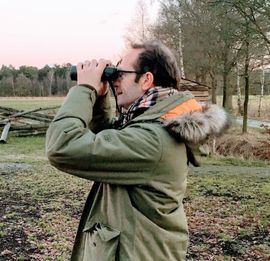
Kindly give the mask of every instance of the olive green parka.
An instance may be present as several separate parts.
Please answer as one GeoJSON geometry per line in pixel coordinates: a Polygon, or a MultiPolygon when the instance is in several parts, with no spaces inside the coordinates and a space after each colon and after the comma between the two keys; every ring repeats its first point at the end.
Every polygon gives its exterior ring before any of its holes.
{"type": "Polygon", "coordinates": [[[123,128],[118,130],[109,128],[111,120],[111,111],[109,97],[96,97],[94,90],[81,86],[74,86],[70,91],[50,126],[47,132],[46,143],[46,150],[48,158],[51,164],[62,171],[94,182],[84,208],[74,245],[71,260],[75,261],[106,261],[111,260],[132,261],[185,260],[188,242],[188,229],[182,201],[186,190],[188,167],[188,162],[185,143],[198,143],[210,135],[219,133],[226,126],[226,116],[223,110],[217,107],[209,107],[197,112],[185,110],[185,112],[165,120],[163,116],[178,106],[194,99],[190,92],[183,92],[160,101],[141,115],[128,122],[123,128]]]}

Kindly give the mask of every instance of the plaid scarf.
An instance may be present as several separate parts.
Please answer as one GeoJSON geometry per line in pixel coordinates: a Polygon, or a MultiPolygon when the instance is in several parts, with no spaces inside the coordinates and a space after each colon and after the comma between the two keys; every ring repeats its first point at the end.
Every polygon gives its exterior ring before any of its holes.
{"type": "Polygon", "coordinates": [[[122,113],[119,118],[115,123],[115,128],[120,128],[130,121],[143,113],[158,102],[170,96],[177,94],[178,92],[177,90],[171,87],[167,87],[165,88],[161,87],[157,86],[159,87],[154,87],[147,90],[144,95],[139,98],[132,104],[131,104],[126,113],[122,113]]]}

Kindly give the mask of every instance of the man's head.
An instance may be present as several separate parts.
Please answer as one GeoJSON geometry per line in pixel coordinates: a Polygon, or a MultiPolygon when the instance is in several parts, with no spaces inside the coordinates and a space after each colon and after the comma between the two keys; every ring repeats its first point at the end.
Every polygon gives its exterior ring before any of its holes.
{"type": "Polygon", "coordinates": [[[132,44],[130,49],[125,52],[121,61],[118,65],[120,69],[128,71],[134,71],[134,73],[123,73],[118,79],[114,81],[114,85],[118,98],[118,105],[127,109],[134,101],[140,97],[149,89],[155,86],[172,87],[178,89],[180,78],[180,73],[175,58],[170,50],[160,42],[156,41],[152,41],[141,44],[132,44]]]}
{"type": "MultiPolygon", "coordinates": [[[[178,88],[181,76],[180,75],[180,71],[177,64],[175,57],[172,52],[172,51],[159,41],[150,41],[142,44],[132,44],[130,48],[137,49],[143,49],[143,52],[141,52],[134,66],[137,71],[146,72],[151,72],[154,77],[154,85],[157,86],[178,88]]],[[[141,77],[137,74],[136,81],[141,77]]]]}

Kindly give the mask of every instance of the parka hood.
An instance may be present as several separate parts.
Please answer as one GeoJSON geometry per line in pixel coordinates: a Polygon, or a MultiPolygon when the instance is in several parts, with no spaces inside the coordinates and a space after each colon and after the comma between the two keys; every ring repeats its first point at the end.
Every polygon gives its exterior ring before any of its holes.
{"type": "Polygon", "coordinates": [[[209,105],[201,106],[201,109],[193,111],[193,110],[184,113],[168,119],[165,119],[163,123],[169,133],[173,136],[178,140],[180,140],[189,145],[200,144],[204,142],[207,138],[215,136],[219,136],[228,126],[228,118],[227,114],[224,109],[219,106],[214,104],[209,105]]]}
{"type": "Polygon", "coordinates": [[[207,138],[220,135],[229,125],[228,115],[222,107],[214,104],[202,104],[196,101],[193,95],[188,91],[184,91],[163,100],[133,120],[132,121],[160,121],[171,135],[178,140],[183,142],[187,145],[191,146],[203,143],[207,138]]]}

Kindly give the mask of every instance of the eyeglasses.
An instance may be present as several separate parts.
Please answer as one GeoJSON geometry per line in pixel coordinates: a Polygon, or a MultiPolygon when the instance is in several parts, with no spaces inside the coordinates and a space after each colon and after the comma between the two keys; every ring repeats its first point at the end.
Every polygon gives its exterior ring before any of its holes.
{"type": "Polygon", "coordinates": [[[128,73],[144,74],[142,72],[129,70],[124,70],[119,68],[115,66],[107,66],[104,70],[101,80],[106,81],[114,81],[123,76],[123,74],[128,73]]]}
{"type": "Polygon", "coordinates": [[[132,73],[139,74],[144,74],[142,72],[136,71],[126,70],[118,69],[117,67],[117,75],[118,77],[116,78],[122,78],[124,74],[132,73]]]}

